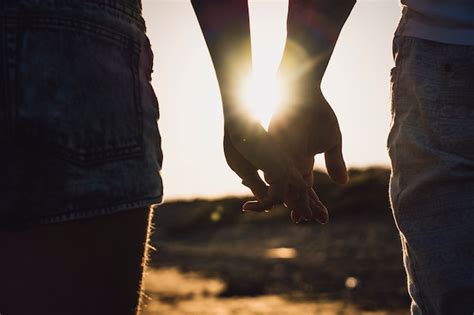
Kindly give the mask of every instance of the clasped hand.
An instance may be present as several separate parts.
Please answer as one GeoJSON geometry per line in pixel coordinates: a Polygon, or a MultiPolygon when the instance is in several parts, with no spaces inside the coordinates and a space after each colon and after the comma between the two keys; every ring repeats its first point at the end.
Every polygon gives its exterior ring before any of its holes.
{"type": "Polygon", "coordinates": [[[329,218],[328,210],[320,200],[313,187],[313,172],[314,158],[316,154],[324,153],[327,171],[330,176],[335,182],[343,184],[347,181],[347,172],[342,153],[342,140],[337,118],[321,92],[318,88],[308,99],[293,106],[288,105],[278,111],[274,116],[270,124],[268,132],[257,122],[248,117],[242,116],[226,119],[224,135],[224,150],[227,162],[233,171],[241,178],[244,185],[250,188],[257,201],[244,203],[243,210],[256,211],[260,212],[270,210],[274,205],[284,204],[290,211],[290,216],[293,222],[308,221],[314,220],[323,223],[327,223],[329,218]],[[263,170],[265,181],[258,175],[258,170],[263,170]]]}

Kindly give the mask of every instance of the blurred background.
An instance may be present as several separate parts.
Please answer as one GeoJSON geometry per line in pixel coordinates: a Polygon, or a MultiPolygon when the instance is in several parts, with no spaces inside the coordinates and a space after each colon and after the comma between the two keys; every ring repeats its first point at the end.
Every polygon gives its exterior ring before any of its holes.
{"type": "MultiPolygon", "coordinates": [[[[155,54],[153,84],[160,103],[160,128],[163,139],[164,162],[162,174],[165,185],[165,203],[155,212],[151,267],[145,279],[147,296],[144,314],[240,314],[244,315],[263,314],[408,314],[408,299],[398,236],[391,214],[388,199],[389,162],[385,144],[390,122],[389,71],[393,67],[391,43],[400,14],[398,0],[359,0],[343,29],[323,82],[323,90],[339,119],[344,140],[344,152],[347,164],[351,168],[349,184],[343,187],[333,184],[321,170],[324,166],[317,158],[315,189],[330,210],[330,224],[323,226],[312,224],[292,225],[286,209],[278,209],[267,214],[240,213],[241,204],[248,199],[249,192],[226,165],[222,149],[223,125],[220,98],[216,78],[206,46],[190,2],[186,0],[143,0],[148,32],[155,54]]],[[[273,76],[279,63],[285,39],[287,0],[249,0],[250,8],[254,69],[269,79],[273,76]]],[[[253,113],[266,125],[273,111],[272,104],[254,104],[253,113]]]]}

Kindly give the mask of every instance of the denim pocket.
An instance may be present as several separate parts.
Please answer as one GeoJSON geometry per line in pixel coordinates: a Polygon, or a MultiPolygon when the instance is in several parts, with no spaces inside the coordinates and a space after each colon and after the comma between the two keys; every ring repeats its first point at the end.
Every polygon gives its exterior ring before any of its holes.
{"type": "Polygon", "coordinates": [[[132,31],[128,34],[122,30],[109,28],[87,20],[76,19],[71,17],[45,16],[30,16],[19,22],[18,33],[17,75],[18,87],[18,126],[24,132],[28,132],[31,139],[35,139],[53,149],[65,159],[78,164],[91,164],[134,156],[142,152],[142,125],[139,74],[140,43],[132,31]]]}

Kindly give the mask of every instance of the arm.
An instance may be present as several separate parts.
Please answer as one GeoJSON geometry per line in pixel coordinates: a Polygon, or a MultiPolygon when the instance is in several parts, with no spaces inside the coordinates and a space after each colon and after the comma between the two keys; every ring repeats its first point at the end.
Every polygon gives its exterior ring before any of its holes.
{"type": "Polygon", "coordinates": [[[207,0],[193,0],[192,4],[196,13],[214,65],[221,93],[224,116],[224,150],[228,164],[242,180],[243,184],[249,187],[260,202],[254,209],[263,210],[270,208],[273,204],[280,203],[288,188],[289,183],[301,190],[306,189],[306,184],[279,146],[267,133],[263,127],[245,112],[244,107],[239,104],[239,87],[244,77],[251,72],[252,64],[248,7],[247,0],[227,0],[223,1],[207,0]],[[270,187],[266,186],[257,173],[258,168],[263,170],[270,187]]]}
{"type": "Polygon", "coordinates": [[[243,111],[243,107],[238,104],[239,97],[236,94],[239,88],[239,84],[252,70],[252,63],[249,20],[247,0],[227,0],[223,1],[207,0],[191,0],[200,25],[213,62],[220,89],[222,99],[225,122],[229,124],[236,115],[239,119],[247,115],[243,111]]]}
{"type": "MultiPolygon", "coordinates": [[[[274,115],[268,131],[280,144],[298,167],[300,173],[310,186],[313,186],[313,177],[314,155],[321,153],[325,153],[326,168],[331,178],[338,183],[345,183],[348,178],[345,164],[342,153],[342,138],[337,118],[322,93],[320,84],[341,30],[355,3],[355,0],[289,0],[289,9],[287,26],[288,32],[287,42],[278,75],[285,80],[292,94],[290,100],[274,115]]],[[[322,218],[326,215],[327,221],[327,210],[324,206],[312,205],[311,210],[318,211],[322,218]]],[[[292,214],[298,218],[302,215],[296,212],[292,214]]],[[[314,192],[313,200],[319,200],[314,192]]]]}
{"type": "Polygon", "coordinates": [[[323,76],[328,64],[341,30],[355,4],[355,0],[289,0],[289,8],[287,26],[288,38],[280,68],[280,71],[286,73],[295,73],[292,77],[294,83],[300,84],[304,82],[303,86],[308,89],[319,87],[323,76]],[[298,56],[295,56],[295,49],[300,49],[298,56]]]}

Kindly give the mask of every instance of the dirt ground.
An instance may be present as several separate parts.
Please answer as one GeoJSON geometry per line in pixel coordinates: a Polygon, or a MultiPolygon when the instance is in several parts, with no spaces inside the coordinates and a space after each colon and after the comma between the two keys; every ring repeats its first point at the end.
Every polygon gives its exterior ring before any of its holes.
{"type": "Polygon", "coordinates": [[[321,300],[317,301],[306,301],[296,300],[277,295],[265,295],[253,297],[235,297],[223,298],[218,296],[226,285],[218,279],[206,278],[192,272],[181,272],[175,268],[163,268],[156,270],[150,270],[145,278],[146,294],[146,304],[143,310],[143,315],[254,315],[313,315],[408,315],[407,311],[400,310],[380,311],[364,311],[353,305],[340,301],[321,300]]]}
{"type": "Polygon", "coordinates": [[[315,172],[316,190],[330,210],[330,223],[323,226],[313,223],[294,225],[289,221],[287,208],[278,207],[267,213],[241,213],[242,198],[227,198],[216,200],[199,200],[168,203],[160,206],[155,213],[152,240],[153,251],[149,261],[150,269],[145,281],[148,297],[144,315],[228,315],[300,314],[317,315],[407,315],[410,301],[407,293],[406,278],[402,262],[399,235],[394,223],[388,201],[388,186],[389,170],[374,168],[350,171],[351,182],[344,186],[339,186],[331,182],[325,174],[315,172]]]}

